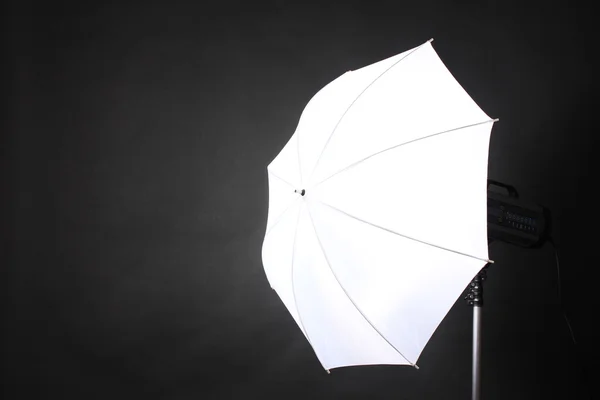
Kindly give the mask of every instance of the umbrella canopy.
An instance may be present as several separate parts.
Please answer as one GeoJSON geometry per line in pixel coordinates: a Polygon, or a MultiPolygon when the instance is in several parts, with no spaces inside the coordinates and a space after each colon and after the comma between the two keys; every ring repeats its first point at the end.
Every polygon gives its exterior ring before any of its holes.
{"type": "Polygon", "coordinates": [[[357,70],[347,72],[320,90],[305,107],[295,133],[268,167],[269,197],[268,218],[262,253],[266,277],[297,323],[325,369],[354,365],[389,364],[414,366],[429,339],[467,285],[488,260],[487,227],[487,170],[489,139],[494,121],[479,107],[454,78],[434,50],[430,42],[357,70]]]}

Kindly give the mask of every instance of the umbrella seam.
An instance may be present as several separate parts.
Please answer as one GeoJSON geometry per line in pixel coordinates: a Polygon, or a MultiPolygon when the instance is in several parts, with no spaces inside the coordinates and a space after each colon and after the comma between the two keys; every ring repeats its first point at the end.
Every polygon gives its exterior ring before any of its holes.
{"type": "Polygon", "coordinates": [[[426,42],[415,48],[409,53],[399,60],[393,64],[384,71],[364,88],[352,102],[344,112],[336,124],[328,138],[309,176],[308,180],[310,181],[321,160],[324,153],[330,141],[337,129],[339,125],[346,115],[351,108],[366,91],[385,74],[399,63],[424,46],[432,41],[430,40],[426,42]]]}
{"type": "Polygon", "coordinates": [[[312,215],[307,204],[309,216],[316,237],[322,252],[324,256],[328,266],[338,285],[343,292],[354,307],[364,319],[381,338],[390,346],[403,358],[412,366],[416,366],[416,364],[412,362],[406,357],[402,353],[399,349],[398,349],[378,330],[364,313],[357,305],[345,289],[339,280],[332,267],[326,252],[318,234],[312,215]]]}
{"type": "Polygon", "coordinates": [[[388,151],[390,151],[402,146],[413,143],[418,141],[423,140],[441,135],[445,133],[455,132],[456,131],[497,121],[497,119],[491,119],[485,121],[467,125],[439,132],[405,142],[401,143],[385,149],[379,151],[349,165],[339,170],[328,177],[315,184],[313,187],[314,188],[318,186],[341,173],[346,171],[369,159],[388,151]]]}
{"type": "Polygon", "coordinates": [[[351,218],[374,227],[388,232],[407,239],[421,243],[425,245],[433,247],[450,252],[457,254],[489,263],[493,263],[493,260],[485,259],[440,246],[417,239],[394,231],[388,228],[383,227],[367,221],[352,215],[320,200],[315,199],[320,203],[330,208],[351,218]]]}

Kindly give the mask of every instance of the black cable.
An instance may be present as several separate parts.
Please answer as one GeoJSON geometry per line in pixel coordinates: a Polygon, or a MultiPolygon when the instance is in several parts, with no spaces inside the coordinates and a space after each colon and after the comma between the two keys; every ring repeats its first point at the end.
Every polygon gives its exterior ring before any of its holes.
{"type": "Polygon", "coordinates": [[[579,346],[575,338],[574,332],[571,325],[566,312],[566,309],[563,302],[561,282],[560,265],[558,252],[558,248],[551,237],[548,237],[548,241],[554,249],[557,271],[557,288],[559,304],[562,313],[567,325],[569,329],[570,335],[573,342],[575,351],[579,366],[581,367],[582,376],[586,391],[590,399],[592,399],[591,392],[589,384],[587,366],[581,356],[579,346]]]}
{"type": "Polygon", "coordinates": [[[552,245],[555,254],[557,273],[557,287],[559,304],[561,308],[562,313],[570,332],[571,338],[575,346],[577,346],[577,342],[570,322],[567,315],[566,310],[563,303],[561,283],[560,266],[557,246],[555,244],[552,238],[548,238],[548,242],[552,245]]]}

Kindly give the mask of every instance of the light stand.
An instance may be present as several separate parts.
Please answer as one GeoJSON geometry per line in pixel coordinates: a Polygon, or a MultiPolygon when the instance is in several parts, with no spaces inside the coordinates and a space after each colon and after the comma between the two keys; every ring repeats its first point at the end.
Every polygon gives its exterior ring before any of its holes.
{"type": "MultiPolygon", "coordinates": [[[[522,201],[519,197],[517,190],[512,186],[503,183],[488,179],[487,219],[488,225],[488,245],[495,240],[526,248],[532,248],[539,247],[546,239],[550,230],[549,224],[551,220],[549,210],[539,205],[522,201]],[[506,191],[506,195],[489,189],[493,186],[506,191]]],[[[486,264],[473,279],[467,289],[466,299],[469,306],[473,306],[473,345],[472,368],[472,400],[480,400],[480,355],[481,333],[481,313],[483,305],[483,282],[486,278],[487,270],[490,264],[486,264]]]]}

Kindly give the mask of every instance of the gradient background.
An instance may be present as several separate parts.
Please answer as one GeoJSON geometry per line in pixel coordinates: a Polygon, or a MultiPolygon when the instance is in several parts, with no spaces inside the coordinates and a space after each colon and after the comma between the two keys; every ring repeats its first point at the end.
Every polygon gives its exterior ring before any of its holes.
{"type": "MultiPolygon", "coordinates": [[[[592,11],[573,2],[561,9],[544,2],[440,1],[324,2],[319,6],[286,2],[157,2],[88,6],[56,2],[13,1],[3,13],[6,112],[1,143],[3,252],[7,261],[2,263],[2,386],[4,399],[54,398],[69,399],[466,399],[471,395],[471,308],[460,298],[435,333],[418,362],[421,369],[385,366],[355,367],[324,372],[305,338],[265,279],[260,254],[267,216],[267,178],[265,169],[292,134],[304,105],[321,87],[349,69],[356,69],[434,39],[433,46],[457,79],[488,115],[501,119],[493,128],[488,177],[516,186],[522,198],[548,207],[553,214],[553,236],[559,248],[564,302],[579,346],[574,346],[560,310],[555,255],[548,244],[534,251],[496,242],[489,251],[494,263],[485,285],[482,354],[482,399],[586,398],[584,366],[593,379],[596,308],[596,255],[598,143],[594,130],[592,58],[594,50],[592,11]]],[[[590,379],[589,388],[597,394],[597,381],[590,379]]]]}

